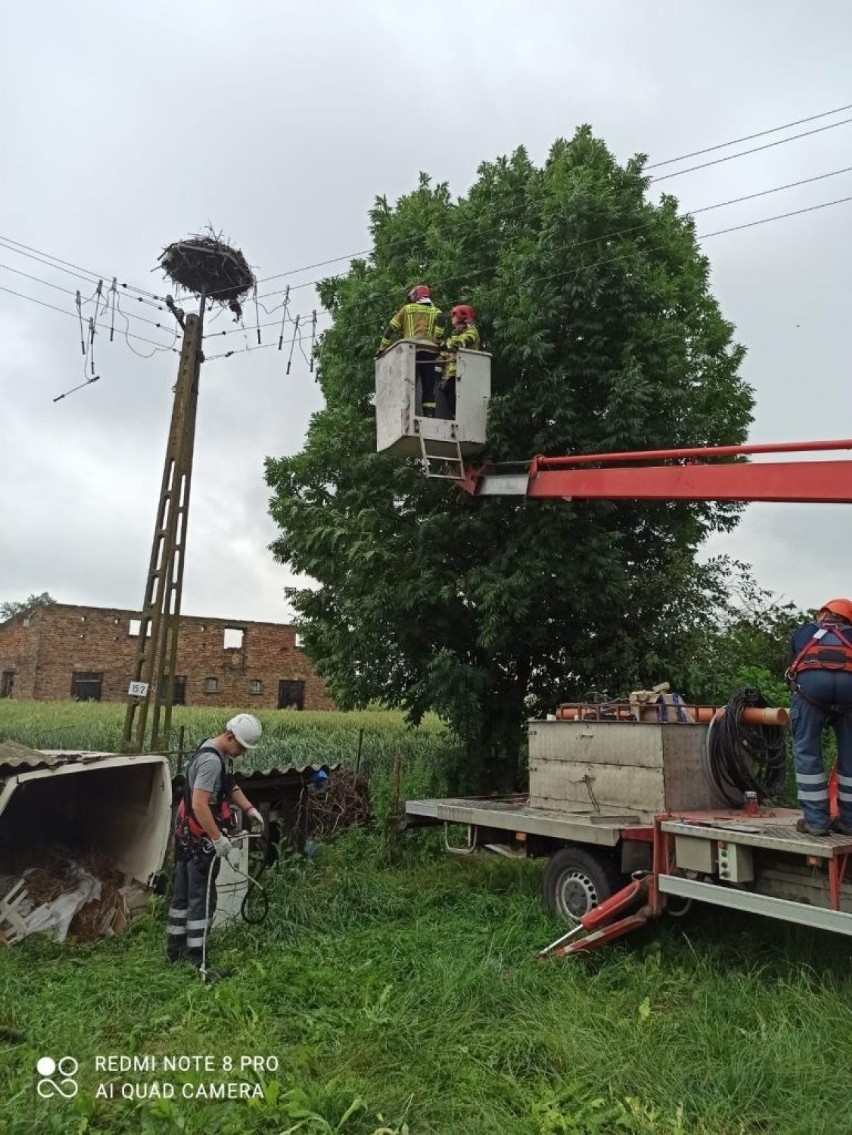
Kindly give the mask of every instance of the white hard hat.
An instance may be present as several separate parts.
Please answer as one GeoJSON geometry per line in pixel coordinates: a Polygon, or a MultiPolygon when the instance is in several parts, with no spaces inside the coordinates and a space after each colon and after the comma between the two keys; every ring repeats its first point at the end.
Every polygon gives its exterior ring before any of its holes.
{"type": "Polygon", "coordinates": [[[247,750],[252,750],[256,747],[262,735],[262,726],[258,719],[252,715],[241,712],[229,720],[226,725],[226,730],[232,732],[240,745],[247,750]]]}

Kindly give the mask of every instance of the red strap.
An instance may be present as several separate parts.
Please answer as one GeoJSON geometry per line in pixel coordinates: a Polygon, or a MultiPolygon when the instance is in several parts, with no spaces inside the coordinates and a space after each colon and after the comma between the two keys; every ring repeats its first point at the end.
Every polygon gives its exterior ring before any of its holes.
{"type": "Polygon", "coordinates": [[[808,642],[797,655],[788,669],[788,673],[795,675],[799,669],[825,669],[837,672],[846,671],[852,671],[852,642],[848,639],[839,626],[831,624],[812,636],[808,642]],[[841,651],[845,657],[842,665],[823,665],[818,662],[811,666],[801,666],[802,661],[813,648],[817,651],[824,649],[832,649],[841,651]],[[830,644],[823,644],[824,635],[829,633],[835,635],[840,641],[840,646],[834,647],[830,644]]]}

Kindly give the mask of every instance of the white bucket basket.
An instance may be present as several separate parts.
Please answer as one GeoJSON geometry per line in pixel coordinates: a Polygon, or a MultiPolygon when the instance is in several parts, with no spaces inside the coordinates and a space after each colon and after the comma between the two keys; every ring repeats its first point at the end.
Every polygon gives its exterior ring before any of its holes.
{"type": "Polygon", "coordinates": [[[402,456],[423,456],[424,448],[421,439],[425,440],[430,455],[450,458],[475,454],[484,450],[487,439],[487,418],[491,389],[491,357],[489,353],[464,350],[458,352],[456,387],[456,419],[448,420],[422,417],[416,414],[416,343],[411,340],[401,340],[386,351],[375,363],[376,388],[375,393],[377,451],[402,456]]]}

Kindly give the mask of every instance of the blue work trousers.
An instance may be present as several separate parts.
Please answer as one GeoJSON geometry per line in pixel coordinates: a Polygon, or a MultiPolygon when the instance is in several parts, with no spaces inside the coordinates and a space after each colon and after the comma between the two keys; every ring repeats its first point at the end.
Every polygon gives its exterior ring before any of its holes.
{"type": "Polygon", "coordinates": [[[838,802],[840,823],[852,829],[852,671],[806,670],[796,677],[800,688],[810,701],[795,692],[792,701],[790,721],[793,741],[793,753],[798,797],[806,823],[813,828],[827,828],[829,824],[828,784],[822,756],[822,732],[831,716],[838,747],[838,802]],[[832,714],[828,707],[833,705],[849,712],[832,714]]]}

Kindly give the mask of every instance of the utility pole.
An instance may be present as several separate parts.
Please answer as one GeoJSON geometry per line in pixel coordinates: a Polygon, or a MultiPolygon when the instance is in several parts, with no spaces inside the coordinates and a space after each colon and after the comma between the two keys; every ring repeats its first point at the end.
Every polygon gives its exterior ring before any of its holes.
{"type": "Polygon", "coordinates": [[[124,752],[144,751],[149,710],[152,702],[150,749],[169,747],[183,575],[184,570],[200,369],[205,295],[201,292],[199,315],[187,315],[183,320],[184,332],[153,541],[139,631],[138,646],[129,688],[122,742],[124,752]]]}

